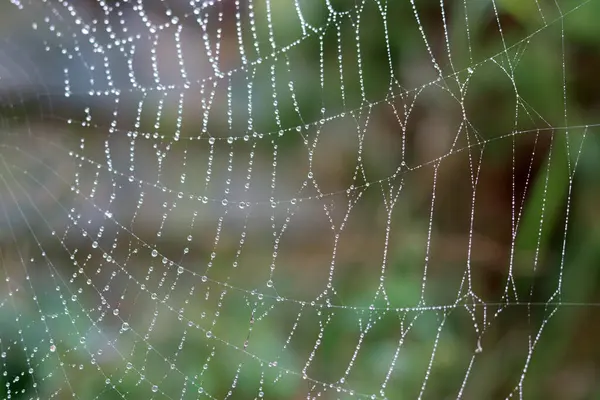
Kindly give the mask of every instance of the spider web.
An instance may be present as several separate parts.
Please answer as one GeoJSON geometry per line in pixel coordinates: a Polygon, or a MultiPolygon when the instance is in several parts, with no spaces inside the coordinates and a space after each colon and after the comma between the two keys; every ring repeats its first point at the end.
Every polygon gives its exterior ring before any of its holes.
{"type": "Polygon", "coordinates": [[[1,6],[6,13],[0,67],[3,96],[0,189],[3,285],[0,294],[0,349],[5,398],[394,398],[527,398],[527,378],[552,317],[568,303],[562,299],[574,176],[589,132],[595,127],[570,112],[565,23],[594,2],[494,1],[267,1],[10,1],[1,6]],[[512,320],[523,325],[510,347],[516,359],[503,379],[488,372],[512,320]],[[557,72],[551,79],[554,97],[542,100],[534,96],[537,80],[522,69],[546,56],[557,72]],[[526,29],[509,29],[505,16],[518,11],[528,21],[526,29]],[[506,188],[503,199],[485,198],[488,188],[506,188]],[[507,182],[496,175],[509,159],[507,182]],[[550,42],[560,53],[537,54],[550,42]],[[537,275],[551,276],[538,285],[537,275]],[[499,276],[490,289],[489,275],[499,276]]]}

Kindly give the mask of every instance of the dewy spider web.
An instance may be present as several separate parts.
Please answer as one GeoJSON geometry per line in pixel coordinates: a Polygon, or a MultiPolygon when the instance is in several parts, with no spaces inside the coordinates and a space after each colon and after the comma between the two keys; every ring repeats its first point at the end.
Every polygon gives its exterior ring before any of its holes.
{"type": "Polygon", "coordinates": [[[3,398],[179,398],[463,398],[526,397],[528,373],[550,319],[563,305],[563,278],[574,176],[588,132],[595,126],[576,123],[569,113],[564,24],[594,2],[551,3],[538,0],[444,1],[434,4],[414,0],[312,1],[129,1],[13,0],[0,6],[6,16],[0,70],[3,98],[0,192],[3,282],[0,294],[0,344],[3,398]],[[533,76],[520,77],[520,66],[540,61],[534,53],[550,41],[561,54],[546,54],[558,67],[554,86],[559,102],[547,108],[531,97],[533,76]],[[490,376],[489,362],[509,321],[527,324],[509,377],[490,376]],[[503,184],[490,171],[508,157],[510,164],[508,211],[498,222],[483,189],[503,184]],[[538,288],[532,278],[546,267],[549,235],[559,237],[551,284],[538,288]],[[516,10],[527,18],[529,31],[509,29],[505,16],[516,10]],[[499,271],[503,282],[497,290],[485,286],[485,276],[499,271]],[[482,231],[487,223],[506,233],[490,240],[482,231]],[[521,231],[533,214],[535,229],[525,241],[521,231]],[[559,221],[548,214],[559,197],[559,221]],[[558,193],[552,188],[557,176],[564,178],[558,193]],[[499,103],[483,104],[489,97],[500,97],[499,103]]]}

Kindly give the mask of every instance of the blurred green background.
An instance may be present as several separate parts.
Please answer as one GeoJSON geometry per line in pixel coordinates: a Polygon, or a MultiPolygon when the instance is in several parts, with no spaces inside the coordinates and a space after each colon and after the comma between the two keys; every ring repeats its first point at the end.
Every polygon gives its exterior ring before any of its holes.
{"type": "Polygon", "coordinates": [[[203,7],[175,1],[144,3],[146,19],[129,2],[33,2],[20,9],[7,1],[0,5],[1,146],[0,151],[0,398],[83,399],[209,398],[254,399],[349,398],[426,399],[600,399],[598,296],[600,168],[600,78],[600,5],[599,1],[487,0],[441,1],[257,0],[253,2],[224,0],[203,7]],[[134,51],[117,38],[142,32],[134,51]],[[147,39],[153,25],[160,26],[157,43],[147,39]],[[120,90],[118,105],[114,93],[88,94],[113,87],[120,90]],[[72,92],[65,98],[64,79],[70,80],[72,92]],[[103,67],[113,73],[110,85],[103,67]]]}

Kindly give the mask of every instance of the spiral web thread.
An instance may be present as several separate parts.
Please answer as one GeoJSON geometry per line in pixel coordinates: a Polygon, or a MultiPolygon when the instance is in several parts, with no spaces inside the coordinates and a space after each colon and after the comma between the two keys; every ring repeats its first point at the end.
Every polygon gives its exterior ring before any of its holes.
{"type": "MultiPolygon", "coordinates": [[[[19,49],[20,61],[7,58],[0,82],[24,75],[41,105],[18,127],[6,116],[3,125],[1,195],[4,233],[14,245],[13,252],[3,251],[0,348],[7,398],[148,398],[364,398],[433,397],[437,380],[446,380],[445,396],[460,398],[468,393],[478,359],[486,356],[486,334],[511,308],[526,309],[530,331],[516,380],[503,396],[523,397],[528,369],[543,331],[560,306],[572,184],[586,134],[594,125],[568,125],[564,23],[571,15],[585,10],[586,1],[566,8],[536,0],[529,3],[538,29],[514,37],[504,33],[499,9],[511,2],[486,2],[501,50],[481,57],[472,40],[484,1],[441,2],[434,7],[438,31],[434,33],[419,1],[366,0],[353,2],[259,1],[126,2],[12,1],[1,6],[29,22],[23,26],[54,64],[28,58],[28,49],[19,49]],[[538,215],[537,243],[526,267],[518,264],[516,243],[528,196],[532,187],[536,145],[526,158],[530,161],[524,189],[515,187],[517,145],[522,138],[548,142],[549,163],[538,172],[548,185],[554,158],[565,152],[568,190],[562,226],[560,268],[546,302],[533,299],[534,287],[517,289],[514,268],[537,271],[544,234],[546,191],[538,215]],[[483,299],[475,282],[476,222],[481,170],[495,145],[506,147],[512,156],[510,256],[504,264],[505,286],[497,299],[483,299]],[[447,164],[458,158],[465,160],[470,196],[467,240],[460,245],[463,256],[458,280],[447,282],[446,296],[430,283],[430,271],[445,260],[434,257],[440,177],[447,164]],[[540,36],[562,41],[562,117],[547,119],[520,95],[519,66],[540,36]],[[472,80],[486,68],[497,72],[513,92],[513,126],[490,137],[471,121],[468,98],[472,80]],[[433,107],[440,96],[452,117],[452,140],[438,145],[432,132],[431,147],[444,148],[429,158],[412,157],[410,137],[419,107],[433,107]],[[406,294],[396,284],[403,241],[411,229],[421,232],[410,271],[420,274],[418,291],[406,294]],[[399,50],[391,42],[395,30],[420,37],[417,53],[425,62],[411,81],[398,67],[399,50]],[[366,74],[374,55],[361,45],[365,34],[378,29],[390,74],[378,90],[366,74]],[[425,224],[399,228],[395,219],[421,179],[426,181],[425,224]],[[455,350],[460,362],[445,376],[446,332],[458,322],[471,347],[455,350]],[[382,111],[394,117],[394,156],[387,157],[378,139],[382,111]],[[327,175],[329,162],[350,145],[352,149],[341,180],[327,175]],[[349,276],[347,261],[368,264],[349,289],[339,282],[349,276]],[[400,28],[393,20],[398,12],[410,13],[414,25],[400,28]],[[353,241],[355,231],[373,231],[373,247],[365,240],[353,241]],[[43,78],[45,69],[56,71],[57,80],[43,78]],[[420,377],[416,385],[405,381],[407,375],[420,377]],[[328,351],[338,339],[341,351],[328,351]],[[415,346],[429,350],[412,356],[415,346]],[[303,69],[317,72],[303,79],[303,69]]],[[[23,96],[5,98],[10,107],[25,103],[23,96]]]]}

